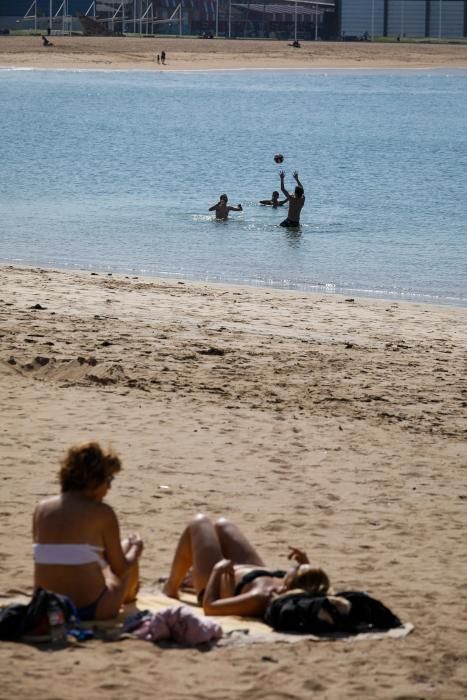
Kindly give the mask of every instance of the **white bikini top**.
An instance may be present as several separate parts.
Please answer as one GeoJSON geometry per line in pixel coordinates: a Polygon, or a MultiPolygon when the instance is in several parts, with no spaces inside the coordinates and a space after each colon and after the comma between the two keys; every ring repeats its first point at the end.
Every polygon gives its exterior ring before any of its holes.
{"type": "Polygon", "coordinates": [[[34,560],[37,564],[68,565],[76,566],[96,562],[103,568],[109,565],[101,556],[104,550],[104,548],[84,543],[82,544],[33,544],[33,554],[34,560]]]}

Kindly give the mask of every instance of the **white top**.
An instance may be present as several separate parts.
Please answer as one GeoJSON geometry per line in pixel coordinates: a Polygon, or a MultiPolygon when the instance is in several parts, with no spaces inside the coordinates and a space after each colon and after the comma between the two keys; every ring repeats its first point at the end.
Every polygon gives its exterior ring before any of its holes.
{"type": "Polygon", "coordinates": [[[38,564],[63,565],[81,565],[96,562],[104,569],[109,564],[102,558],[103,548],[85,543],[80,544],[33,544],[33,553],[34,561],[38,564]]]}

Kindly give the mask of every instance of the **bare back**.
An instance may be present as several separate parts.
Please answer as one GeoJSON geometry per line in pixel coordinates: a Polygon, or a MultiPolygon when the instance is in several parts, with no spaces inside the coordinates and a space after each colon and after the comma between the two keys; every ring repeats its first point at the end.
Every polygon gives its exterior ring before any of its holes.
{"type": "MultiPolygon", "coordinates": [[[[37,506],[33,518],[33,540],[35,544],[67,545],[86,544],[101,549],[103,559],[108,560],[109,525],[115,517],[111,508],[106,504],[88,499],[75,493],[70,492],[46,499],[37,506]]],[[[106,584],[102,568],[96,561],[85,564],[73,565],[35,563],[34,578],[34,585],[61,592],[73,599],[77,606],[85,605],[99,596],[106,584]]]]}
{"type": "Polygon", "coordinates": [[[300,214],[305,202],[305,196],[303,195],[297,198],[295,195],[290,195],[288,198],[289,205],[288,214],[288,218],[292,221],[299,222],[300,218],[300,214]]]}

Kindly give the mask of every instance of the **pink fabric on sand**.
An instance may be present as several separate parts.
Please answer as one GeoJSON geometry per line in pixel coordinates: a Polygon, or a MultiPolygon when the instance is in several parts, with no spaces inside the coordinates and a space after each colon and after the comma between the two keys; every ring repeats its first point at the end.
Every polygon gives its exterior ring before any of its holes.
{"type": "Polygon", "coordinates": [[[222,635],[222,629],[219,624],[207,618],[200,617],[193,613],[188,606],[181,605],[167,608],[148,617],[143,619],[141,623],[133,632],[135,637],[148,641],[172,640],[176,642],[192,646],[205,642],[220,639],[222,635]]]}

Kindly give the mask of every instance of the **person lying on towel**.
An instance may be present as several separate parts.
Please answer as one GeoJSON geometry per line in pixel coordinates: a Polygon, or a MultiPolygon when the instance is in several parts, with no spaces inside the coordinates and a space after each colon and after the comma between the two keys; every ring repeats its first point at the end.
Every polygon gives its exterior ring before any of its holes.
{"type": "Polygon", "coordinates": [[[110,451],[104,451],[95,441],[70,448],[62,461],[59,475],[61,493],[41,501],[36,508],[33,517],[34,585],[69,597],[78,609],[80,620],[107,619],[117,615],[122,604],[135,599],[139,585],[138,562],[143,549],[143,540],[135,533],[121,543],[118,519],[112,508],[103,502],[121,465],[119,457],[110,451]]]}
{"type": "Polygon", "coordinates": [[[322,569],[311,565],[306,554],[298,548],[290,547],[288,558],[294,562],[287,570],[270,570],[245,536],[236,525],[224,518],[214,521],[202,514],[198,514],[187,526],[179,539],[169,577],[163,588],[164,593],[169,597],[178,598],[179,591],[190,568],[194,588],[205,613],[209,615],[235,615],[262,618],[272,599],[290,590],[300,589],[318,595],[324,595],[330,587],[329,577],[322,569]]]}

